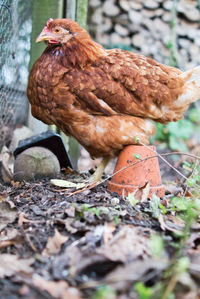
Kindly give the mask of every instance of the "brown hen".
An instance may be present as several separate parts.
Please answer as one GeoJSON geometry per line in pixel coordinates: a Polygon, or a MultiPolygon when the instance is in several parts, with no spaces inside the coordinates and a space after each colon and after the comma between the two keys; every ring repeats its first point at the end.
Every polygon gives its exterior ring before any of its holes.
{"type": "Polygon", "coordinates": [[[94,179],[99,179],[106,164],[110,157],[114,157],[127,145],[134,144],[137,136],[143,143],[148,144],[148,139],[154,132],[154,127],[150,120],[164,123],[181,119],[189,104],[200,98],[200,67],[183,73],[178,69],[161,64],[152,59],[126,51],[118,49],[107,50],[92,40],[87,32],[71,19],[49,19],[46,25],[38,37],[37,42],[46,41],[47,48],[33,66],[30,73],[27,92],[31,107],[33,116],[49,125],[54,124],[67,134],[76,138],[86,149],[92,157],[104,157],[103,162],[97,172],[98,176],[94,179]]]}

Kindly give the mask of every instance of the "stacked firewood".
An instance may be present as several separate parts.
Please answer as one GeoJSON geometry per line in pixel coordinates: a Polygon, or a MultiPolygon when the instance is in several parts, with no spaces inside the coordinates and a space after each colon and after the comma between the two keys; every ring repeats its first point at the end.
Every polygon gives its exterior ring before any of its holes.
{"type": "Polygon", "coordinates": [[[89,29],[93,37],[98,42],[106,47],[121,47],[128,50],[132,50],[153,58],[163,63],[169,64],[170,60],[173,55],[173,63],[185,70],[200,64],[200,14],[199,1],[195,0],[181,0],[177,1],[171,0],[116,0],[89,0],[89,29]]]}

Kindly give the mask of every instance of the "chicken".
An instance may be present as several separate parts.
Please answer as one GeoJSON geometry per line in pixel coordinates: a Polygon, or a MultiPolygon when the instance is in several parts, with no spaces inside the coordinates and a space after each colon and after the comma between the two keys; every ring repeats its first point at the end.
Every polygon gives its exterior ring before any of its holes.
{"type": "Polygon", "coordinates": [[[48,125],[54,124],[67,134],[76,138],[81,145],[89,152],[92,157],[104,157],[93,179],[99,179],[109,159],[118,155],[125,146],[137,143],[137,139],[148,145],[148,139],[154,132],[154,126],[151,121],[152,120],[162,123],[176,121],[182,118],[184,112],[190,104],[200,98],[200,66],[186,72],[182,72],[178,69],[164,65],[142,55],[118,49],[107,50],[92,40],[86,30],[82,29],[76,22],[68,19],[49,19],[35,42],[45,41],[47,45],[46,49],[33,66],[30,73],[27,91],[28,98],[31,103],[32,115],[48,125]]]}

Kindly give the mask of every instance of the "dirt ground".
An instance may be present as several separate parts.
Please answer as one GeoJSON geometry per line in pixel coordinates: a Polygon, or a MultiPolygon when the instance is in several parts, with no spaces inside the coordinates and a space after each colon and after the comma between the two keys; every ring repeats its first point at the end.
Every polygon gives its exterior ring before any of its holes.
{"type": "MultiPolygon", "coordinates": [[[[182,237],[186,223],[176,212],[168,208],[172,197],[180,195],[187,197],[189,193],[185,185],[180,179],[176,178],[176,182],[166,183],[166,195],[160,202],[163,208],[161,210],[156,197],[151,201],[144,196],[142,202],[138,202],[132,197],[123,200],[118,195],[107,190],[107,182],[94,188],[77,193],[75,189],[60,188],[51,184],[50,179],[46,178],[30,182],[14,182],[10,185],[0,184],[0,299],[7,299],[25,298],[29,299],[46,298],[74,299],[87,298],[99,299],[158,298],[200,298],[199,282],[200,278],[200,225],[198,220],[193,224],[189,235],[182,237]],[[178,262],[187,256],[189,263],[186,270],[178,276],[178,262]],[[175,297],[169,297],[167,291],[171,287],[175,297]],[[177,247],[181,242],[186,242],[181,246],[177,247]],[[158,291],[161,285],[162,292],[158,291]]],[[[80,176],[75,172],[62,174],[58,177],[75,182],[80,176]]]]}

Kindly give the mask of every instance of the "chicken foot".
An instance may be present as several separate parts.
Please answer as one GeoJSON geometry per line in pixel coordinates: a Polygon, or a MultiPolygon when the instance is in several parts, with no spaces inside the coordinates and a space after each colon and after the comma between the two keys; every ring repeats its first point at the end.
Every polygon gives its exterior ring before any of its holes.
{"type": "Polygon", "coordinates": [[[97,167],[97,168],[93,174],[94,175],[91,175],[89,179],[89,183],[91,184],[95,182],[100,182],[103,174],[104,170],[106,167],[111,158],[109,157],[103,157],[103,158],[97,167]]]}

